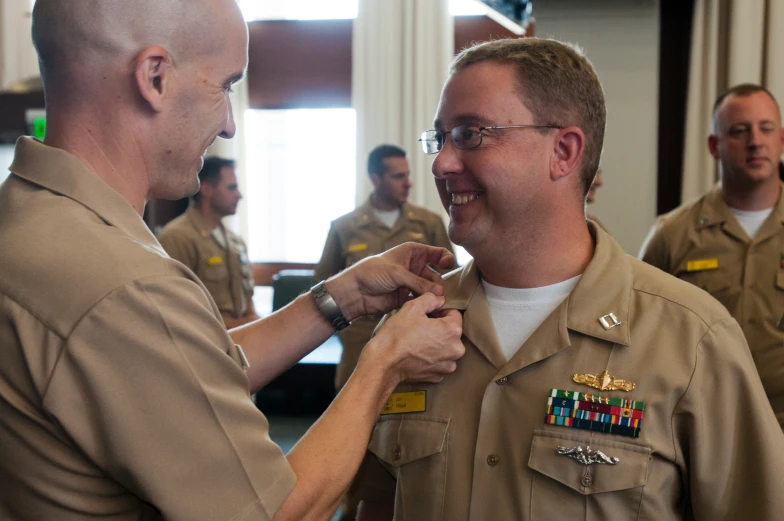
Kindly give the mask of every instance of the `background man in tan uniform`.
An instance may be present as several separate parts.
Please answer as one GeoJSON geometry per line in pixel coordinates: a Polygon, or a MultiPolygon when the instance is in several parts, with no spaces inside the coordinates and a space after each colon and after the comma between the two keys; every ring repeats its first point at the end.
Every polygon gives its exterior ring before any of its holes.
{"type": "Polygon", "coordinates": [[[237,183],[234,160],[217,157],[209,157],[204,160],[204,164],[199,174],[200,188],[186,212],[169,223],[161,230],[158,240],[170,256],[186,265],[203,283],[216,303],[227,328],[237,327],[258,318],[252,300],[254,286],[252,266],[248,258],[247,249],[243,239],[222,225],[222,218],[236,213],[238,203],[242,197],[237,183]]]}
{"type": "Polygon", "coordinates": [[[235,0],[37,0],[33,14],[33,37],[39,54],[47,102],[47,134],[44,144],[24,137],[18,142],[11,174],[0,188],[0,250],[14,253],[0,258],[0,520],[329,520],[361,461],[375,419],[392,389],[406,378],[436,381],[452,370],[462,351],[460,317],[456,311],[437,319],[426,316],[442,304],[441,287],[423,277],[430,262],[444,267],[455,259],[445,250],[410,244],[359,264],[271,316],[227,333],[215,303],[193,272],[168,256],[141,220],[146,201],[153,197],[181,198],[196,193],[203,152],[216,137],[231,138],[235,131],[228,92],[247,67],[247,28],[235,0]],[[360,315],[383,312],[401,304],[410,290],[425,294],[401,307],[401,319],[384,327],[367,348],[354,375],[326,413],[285,457],[269,438],[267,421],[250,400],[250,395],[331,335],[337,326],[360,315]]]}
{"type": "Polygon", "coordinates": [[[450,214],[449,237],[473,255],[475,261],[445,277],[446,308],[463,312],[466,353],[456,372],[437,385],[404,384],[396,390],[374,429],[366,462],[358,478],[361,489],[360,519],[431,520],[692,520],[780,519],[784,501],[780,488],[784,474],[784,437],[768,404],[740,328],[723,307],[708,295],[627,255],[605,231],[585,221],[584,200],[599,163],[605,126],[605,105],[601,86],[588,60],[575,49],[555,41],[526,38],[483,43],[460,53],[454,61],[437,110],[434,129],[422,135],[426,152],[437,153],[432,168],[441,197],[450,214]]]}
{"type": "MultiPolygon", "coordinates": [[[[374,188],[367,202],[355,210],[335,220],[331,226],[320,261],[315,272],[316,280],[324,280],[362,259],[380,253],[405,242],[416,242],[445,248],[453,251],[441,217],[423,208],[407,203],[411,185],[409,164],[403,149],[393,145],[384,144],[373,148],[368,157],[368,173],[374,188]]],[[[362,349],[370,338],[381,317],[368,316],[354,321],[352,325],[339,333],[343,349],[336,375],[336,390],[342,388],[355,368],[362,349]]]]}
{"type": "Polygon", "coordinates": [[[721,302],[741,325],[769,399],[780,423],[784,429],[784,201],[778,167],[784,141],[779,106],[770,93],[758,85],[745,84],[734,87],[718,98],[714,106],[713,124],[714,132],[708,139],[708,146],[719,165],[720,185],[695,201],[686,204],[659,218],[640,252],[643,260],[705,290],[721,302]]]}

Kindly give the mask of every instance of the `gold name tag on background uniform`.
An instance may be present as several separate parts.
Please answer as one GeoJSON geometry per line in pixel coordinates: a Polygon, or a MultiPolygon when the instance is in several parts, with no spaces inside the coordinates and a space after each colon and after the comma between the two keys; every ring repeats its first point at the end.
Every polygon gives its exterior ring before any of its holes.
{"type": "Polygon", "coordinates": [[[366,243],[357,243],[355,244],[351,244],[348,249],[349,253],[354,253],[363,251],[367,250],[368,246],[366,243]]]}
{"type": "Polygon", "coordinates": [[[213,256],[209,258],[208,257],[207,264],[210,265],[215,265],[222,264],[223,260],[222,257],[218,256],[213,256]]]}
{"type": "Polygon", "coordinates": [[[717,258],[712,258],[710,259],[705,259],[689,261],[687,263],[687,271],[689,272],[709,270],[717,269],[719,267],[719,263],[717,258]]]}
{"type": "Polygon", "coordinates": [[[426,410],[426,391],[413,391],[415,392],[393,393],[382,410],[381,415],[398,414],[405,413],[422,412],[426,410]]]}

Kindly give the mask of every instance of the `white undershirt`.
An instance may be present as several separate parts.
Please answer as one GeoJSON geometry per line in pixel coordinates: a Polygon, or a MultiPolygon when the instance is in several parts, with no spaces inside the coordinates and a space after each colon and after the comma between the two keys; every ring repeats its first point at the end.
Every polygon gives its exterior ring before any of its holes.
{"type": "Polygon", "coordinates": [[[373,208],[373,213],[383,224],[389,228],[393,228],[401,213],[400,208],[390,211],[384,211],[373,208]]]}
{"type": "Polygon", "coordinates": [[[730,208],[731,211],[747,234],[752,239],[754,239],[765,221],[772,212],[773,208],[757,211],[746,211],[730,208]]]}
{"type": "Polygon", "coordinates": [[[226,237],[223,231],[222,226],[218,226],[211,231],[213,238],[225,249],[229,245],[226,237]]]}
{"type": "Polygon", "coordinates": [[[496,286],[482,280],[482,284],[486,295],[494,324],[501,348],[508,361],[544,321],[567,297],[577,284],[581,276],[579,275],[573,278],[548,286],[536,288],[521,289],[496,286]]]}

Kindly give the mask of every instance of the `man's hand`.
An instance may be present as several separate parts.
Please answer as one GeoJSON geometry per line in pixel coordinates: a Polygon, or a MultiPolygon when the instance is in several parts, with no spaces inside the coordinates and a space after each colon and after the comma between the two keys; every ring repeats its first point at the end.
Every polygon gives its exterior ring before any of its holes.
{"type": "Polygon", "coordinates": [[[449,269],[456,266],[455,257],[448,250],[414,243],[407,243],[396,247],[382,254],[366,258],[331,279],[327,283],[327,289],[335,300],[344,316],[349,320],[369,314],[383,314],[399,307],[414,296],[429,293],[443,296],[443,289],[440,285],[441,277],[429,265],[436,266],[441,269],[449,269]]]}
{"type": "Polygon", "coordinates": [[[452,310],[438,313],[438,318],[432,318],[427,315],[433,313],[444,303],[444,298],[428,292],[404,305],[399,312],[387,320],[363,350],[360,361],[380,360],[386,368],[385,374],[391,390],[403,381],[412,381],[436,383],[456,369],[456,361],[464,355],[465,350],[461,341],[462,331],[462,316],[458,310],[452,310]]]}

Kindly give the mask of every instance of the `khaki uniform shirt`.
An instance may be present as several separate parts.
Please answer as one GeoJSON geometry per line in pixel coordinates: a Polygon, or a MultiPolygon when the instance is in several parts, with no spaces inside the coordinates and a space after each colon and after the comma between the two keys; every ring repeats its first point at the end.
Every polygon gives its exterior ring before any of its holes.
{"type": "Polygon", "coordinates": [[[751,240],[726,204],[719,189],[715,189],[694,202],[681,207],[659,218],[651,236],[643,248],[642,259],[655,266],[703,289],[720,301],[740,324],[748,343],[767,394],[780,423],[784,428],[784,197],[780,197],[776,207],[763,224],[755,238],[751,240]]]}
{"type": "Polygon", "coordinates": [[[158,240],[171,257],[183,263],[195,273],[206,287],[222,314],[234,318],[241,318],[248,314],[248,302],[252,298],[254,286],[252,268],[248,258],[246,245],[238,235],[222,227],[228,243],[225,247],[218,242],[197,209],[192,204],[185,213],[166,225],[160,232],[158,240]]]}
{"type": "Polygon", "coordinates": [[[612,237],[592,225],[596,238],[595,254],[572,293],[542,324],[508,362],[501,351],[477,268],[473,263],[446,278],[446,308],[462,310],[465,353],[455,372],[438,384],[403,384],[396,392],[426,392],[426,411],[383,415],[376,424],[359,480],[361,498],[378,500],[384,494],[395,494],[395,520],[496,521],[586,520],[619,521],[646,520],[779,520],[783,511],[784,437],[769,406],[739,326],[721,306],[702,292],[624,254],[612,237]],[[644,414],[637,437],[549,424],[546,417],[552,388],[644,402],[644,414]],[[634,391],[603,391],[573,382],[573,374],[603,374],[636,383],[634,391]],[[585,465],[557,452],[558,448],[586,450],[590,447],[620,461],[615,465],[599,464],[585,465]],[[605,330],[598,318],[613,312],[620,324],[605,330]]]}
{"type": "Polygon", "coordinates": [[[19,139],[11,174],[0,190],[0,326],[0,519],[73,521],[91,519],[118,521],[161,520],[270,520],[292,489],[297,478],[278,447],[269,439],[267,421],[250,400],[241,352],[225,331],[217,308],[200,281],[180,263],[169,258],[130,204],[73,155],[26,138],[19,139]]]}
{"type": "MultiPolygon", "coordinates": [[[[315,272],[315,280],[324,280],[368,256],[379,254],[405,242],[416,242],[446,248],[453,252],[452,245],[448,238],[442,219],[436,214],[425,209],[407,203],[402,206],[400,216],[391,230],[376,217],[369,200],[352,212],[341,217],[332,223],[320,261],[315,272]]],[[[341,389],[356,366],[361,350],[370,338],[381,317],[371,317],[356,319],[350,326],[339,333],[343,349],[336,375],[336,388],[341,389]]]]}

